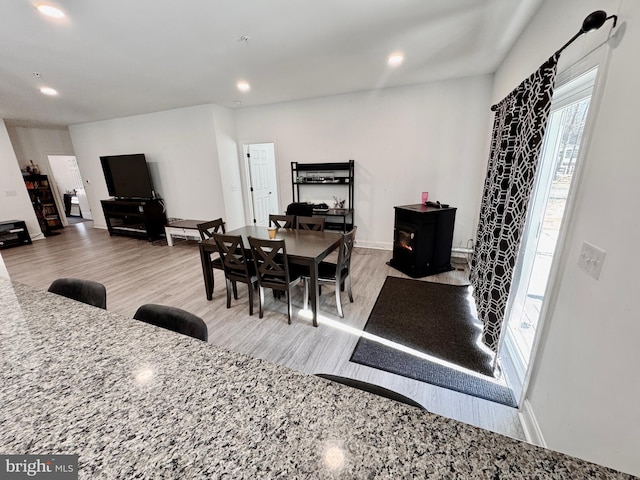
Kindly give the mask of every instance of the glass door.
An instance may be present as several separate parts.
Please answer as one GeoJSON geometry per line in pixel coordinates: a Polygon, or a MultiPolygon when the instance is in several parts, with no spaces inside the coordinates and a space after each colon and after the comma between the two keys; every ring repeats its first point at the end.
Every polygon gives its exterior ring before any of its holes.
{"type": "Polygon", "coordinates": [[[515,273],[512,292],[507,314],[508,326],[505,341],[521,384],[524,380],[540,323],[540,315],[545,298],[556,247],[577,163],[580,157],[580,148],[590,103],[596,73],[596,68],[555,90],[549,120],[540,159],[535,188],[532,197],[515,273]]]}

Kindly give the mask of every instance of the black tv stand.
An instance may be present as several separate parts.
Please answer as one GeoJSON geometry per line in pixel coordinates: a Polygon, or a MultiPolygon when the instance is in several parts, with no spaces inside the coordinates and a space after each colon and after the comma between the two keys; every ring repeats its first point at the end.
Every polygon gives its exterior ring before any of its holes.
{"type": "Polygon", "coordinates": [[[118,235],[141,238],[145,238],[150,241],[156,240],[164,236],[164,226],[166,223],[166,217],[161,199],[155,199],[114,198],[101,201],[108,230],[111,235],[118,235]]]}

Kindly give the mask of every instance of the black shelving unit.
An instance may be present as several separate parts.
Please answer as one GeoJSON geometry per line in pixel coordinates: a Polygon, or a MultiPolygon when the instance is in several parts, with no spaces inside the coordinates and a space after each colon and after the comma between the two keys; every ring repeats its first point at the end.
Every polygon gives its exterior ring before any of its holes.
{"type": "Polygon", "coordinates": [[[335,186],[347,193],[344,208],[322,208],[314,209],[313,215],[325,217],[326,221],[325,228],[343,231],[347,231],[353,228],[354,224],[354,159],[346,162],[307,163],[291,162],[291,177],[293,201],[298,202],[304,201],[301,197],[301,192],[310,187],[327,186],[335,186]]]}

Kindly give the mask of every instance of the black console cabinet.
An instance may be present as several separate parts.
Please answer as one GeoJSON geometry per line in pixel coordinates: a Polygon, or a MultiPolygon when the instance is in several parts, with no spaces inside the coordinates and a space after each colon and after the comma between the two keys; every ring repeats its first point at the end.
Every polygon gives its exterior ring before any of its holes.
{"type": "Polygon", "coordinates": [[[26,226],[25,222],[20,220],[10,220],[8,221],[0,221],[0,249],[26,244],[31,244],[32,242],[26,226]]]}
{"type": "Polygon", "coordinates": [[[164,226],[166,223],[166,217],[163,204],[159,199],[110,199],[101,201],[105,218],[110,235],[118,235],[145,238],[151,241],[156,240],[164,236],[164,226]]]}
{"type": "Polygon", "coordinates": [[[416,278],[452,270],[451,261],[450,263],[456,208],[433,208],[421,204],[394,207],[395,211],[393,257],[389,263],[393,267],[412,277],[416,278]]]}

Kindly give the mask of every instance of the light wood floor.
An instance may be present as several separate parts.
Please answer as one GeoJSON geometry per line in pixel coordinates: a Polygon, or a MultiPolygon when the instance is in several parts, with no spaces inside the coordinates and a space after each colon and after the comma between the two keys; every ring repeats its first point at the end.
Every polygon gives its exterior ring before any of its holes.
{"type": "MultiPolygon", "coordinates": [[[[244,285],[238,284],[239,299],[227,310],[223,273],[216,270],[213,301],[206,300],[197,244],[195,241],[177,240],[172,248],[161,242],[150,242],[124,237],[110,237],[106,230],[91,228],[91,221],[65,227],[61,234],[23,246],[1,251],[12,280],[43,289],[58,277],[79,277],[99,281],[108,288],[107,306],[109,310],[131,318],[140,304],[155,303],[176,306],[192,312],[205,320],[209,330],[209,342],[232,350],[308,373],[330,373],[356,378],[381,385],[409,396],[432,412],[509,436],[524,440],[524,434],[515,409],[357,364],[348,361],[358,339],[356,332],[363,329],[384,281],[387,275],[405,277],[385,264],[391,257],[390,251],[356,248],[352,259],[354,303],[349,303],[348,296],[343,294],[344,320],[336,315],[333,287],[325,287],[321,299],[320,327],[314,328],[309,315],[302,308],[302,288],[298,288],[293,297],[295,315],[291,325],[287,325],[286,302],[267,294],[264,319],[258,318],[256,297],[256,313],[249,317],[247,291],[244,285]],[[352,328],[352,332],[337,327],[352,328]]],[[[467,284],[468,272],[456,270],[424,279],[445,283],[467,284]]]]}

